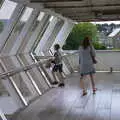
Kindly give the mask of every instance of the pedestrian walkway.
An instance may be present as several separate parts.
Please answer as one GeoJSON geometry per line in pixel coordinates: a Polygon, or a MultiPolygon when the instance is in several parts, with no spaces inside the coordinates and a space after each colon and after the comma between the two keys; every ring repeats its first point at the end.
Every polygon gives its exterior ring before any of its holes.
{"type": "Polygon", "coordinates": [[[87,81],[88,79],[85,80],[86,85],[88,89],[88,93],[85,97],[81,96],[81,92],[79,86],[79,75],[80,74],[76,73],[68,77],[65,81],[66,85],[65,88],[54,88],[50,90],[50,91],[43,95],[33,102],[26,108],[19,113],[15,115],[13,119],[16,120],[119,120],[120,118],[120,103],[119,105],[120,99],[120,73],[97,73],[96,76],[96,85],[98,89],[97,93],[94,96],[87,81]]]}

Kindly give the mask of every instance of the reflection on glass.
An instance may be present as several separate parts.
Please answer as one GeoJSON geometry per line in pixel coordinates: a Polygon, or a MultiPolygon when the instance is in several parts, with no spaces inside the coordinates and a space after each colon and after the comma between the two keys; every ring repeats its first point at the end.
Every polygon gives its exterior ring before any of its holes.
{"type": "Polygon", "coordinates": [[[15,34],[19,34],[27,21],[29,18],[33,10],[34,9],[30,8],[27,7],[25,11],[24,12],[24,13],[21,18],[17,25],[16,26],[15,31],[14,29],[14,34],[17,33],[15,34]]]}
{"type": "Polygon", "coordinates": [[[17,4],[17,3],[7,0],[5,0],[0,10],[0,19],[8,19],[6,20],[10,19],[11,16],[13,12],[14,11],[17,4]]]}
{"type": "MultiPolygon", "coordinates": [[[[0,116],[1,116],[3,120],[7,120],[3,118],[6,117],[3,115],[5,114],[10,114],[14,113],[17,109],[17,106],[15,102],[9,93],[11,91],[9,90],[8,92],[8,85],[9,87],[8,82],[5,82],[8,80],[8,76],[7,78],[0,79],[0,109],[3,110],[0,114],[0,116]],[[4,114],[3,114],[1,113],[3,112],[4,114]]],[[[3,65],[4,64],[0,63],[0,73],[4,73],[5,72],[5,68],[4,70],[3,65]]]]}
{"type": "MultiPolygon", "coordinates": [[[[23,72],[25,71],[21,72],[20,73],[19,68],[23,67],[21,66],[22,67],[15,66],[13,62],[16,62],[16,58],[14,57],[13,59],[13,56],[11,61],[11,57],[7,57],[3,59],[1,59],[2,63],[2,66],[3,64],[5,70],[4,71],[1,65],[0,68],[0,72],[2,73],[10,71],[14,71],[13,73],[15,73],[11,76],[6,77],[10,80],[14,90],[16,91],[16,95],[17,93],[20,97],[20,98],[24,99],[28,102],[35,97],[39,95],[38,94],[36,90],[34,85],[33,84],[31,79],[27,73],[28,72],[23,72]],[[17,69],[18,72],[16,72],[17,69]]],[[[6,83],[5,84],[6,86],[6,83]]]]}
{"type": "Polygon", "coordinates": [[[9,96],[9,95],[7,91],[4,87],[1,81],[0,82],[0,97],[5,96],[9,96]]]}
{"type": "MultiPolygon", "coordinates": [[[[41,22],[41,21],[44,15],[43,11],[42,13],[41,11],[38,15],[38,16],[34,21],[30,28],[29,27],[29,32],[27,34],[24,39],[23,44],[20,48],[19,50],[20,52],[26,49],[26,45],[27,45],[29,44],[25,44],[30,42],[33,41],[33,43],[32,42],[30,46],[33,44],[36,39],[39,34],[38,30],[39,32],[40,30],[40,26],[42,26],[38,24],[41,22]],[[39,30],[38,28],[39,26],[39,30]],[[37,33],[36,31],[37,29],[37,33]]],[[[24,21],[26,20],[23,20],[23,16],[22,19],[22,21],[24,21]]]]}
{"type": "Polygon", "coordinates": [[[39,16],[38,16],[37,20],[40,21],[42,20],[45,14],[44,12],[40,12],[39,16]]]}
{"type": "MultiPolygon", "coordinates": [[[[44,16],[45,18],[45,13],[44,12],[40,12],[40,13],[37,18],[37,19],[34,20],[34,22],[29,30],[29,31],[25,39],[24,38],[24,42],[29,41],[30,39],[31,45],[35,43],[36,43],[36,41],[40,38],[37,38],[41,36],[43,32],[42,32],[46,27],[46,22],[48,21],[43,21],[44,16]],[[42,24],[39,23],[43,22],[42,23],[42,24]],[[31,42],[32,41],[34,42],[31,42]]],[[[23,47],[22,45],[21,49],[22,47],[21,51],[22,50],[26,49],[26,44],[23,43],[23,47]]]]}
{"type": "MultiPolygon", "coordinates": [[[[5,88],[2,82],[2,80],[0,80],[0,98],[3,96],[9,96],[9,94],[5,88]]],[[[2,66],[2,64],[0,64],[0,73],[3,73],[4,71],[4,70],[2,66]]]]}
{"type": "MultiPolygon", "coordinates": [[[[17,3],[7,0],[5,0],[2,5],[0,11],[0,34],[4,29],[4,27],[7,23],[11,17],[11,16],[14,11],[16,7],[17,3]]],[[[0,3],[2,3],[2,0],[1,1],[0,3]]]]}
{"type": "Polygon", "coordinates": [[[51,16],[49,20],[51,22],[53,20],[54,16],[51,16]]]}
{"type": "Polygon", "coordinates": [[[29,18],[33,10],[34,9],[30,8],[26,7],[26,9],[20,20],[22,22],[26,22],[29,18]]]}
{"type": "Polygon", "coordinates": [[[2,20],[0,22],[0,34],[2,32],[4,28],[4,24],[2,20]]]}
{"type": "Polygon", "coordinates": [[[14,75],[11,77],[15,83],[18,89],[21,93],[25,100],[28,102],[37,96],[38,96],[38,94],[35,89],[35,88],[32,83],[30,79],[31,78],[27,78],[26,73],[25,72],[22,72],[18,73],[14,75]],[[24,78],[28,79],[29,79],[29,83],[27,83],[22,79],[26,79],[24,78]]]}
{"type": "Polygon", "coordinates": [[[44,16],[44,12],[40,12],[39,16],[38,17],[35,21],[33,25],[32,24],[31,32],[33,33],[36,29],[38,25],[44,16]]]}
{"type": "Polygon", "coordinates": [[[14,43],[17,39],[23,28],[25,24],[28,20],[29,19],[31,14],[33,10],[32,8],[29,8],[27,6],[23,14],[17,24],[12,32],[9,37],[8,41],[7,41],[5,46],[3,50],[4,53],[9,53],[9,52],[12,48],[14,43]]]}
{"type": "Polygon", "coordinates": [[[35,43],[31,51],[32,54],[37,55],[38,52],[37,52],[39,48],[39,43],[45,32],[50,22],[50,18],[52,21],[53,17],[52,19],[49,15],[48,18],[44,21],[43,25],[44,23],[44,25],[40,34],[38,37],[38,38],[35,43]]]}
{"type": "Polygon", "coordinates": [[[36,29],[38,25],[43,18],[45,14],[43,13],[45,12],[40,12],[40,13],[37,19],[32,26],[32,32],[36,29]]]}
{"type": "Polygon", "coordinates": [[[24,97],[26,97],[30,95],[30,93],[28,89],[27,88],[26,84],[24,83],[22,78],[20,74],[17,74],[11,77],[15,80],[14,81],[16,84],[18,88],[21,92],[24,97]]]}
{"type": "Polygon", "coordinates": [[[2,5],[3,4],[3,0],[0,0],[0,9],[2,5]]]}

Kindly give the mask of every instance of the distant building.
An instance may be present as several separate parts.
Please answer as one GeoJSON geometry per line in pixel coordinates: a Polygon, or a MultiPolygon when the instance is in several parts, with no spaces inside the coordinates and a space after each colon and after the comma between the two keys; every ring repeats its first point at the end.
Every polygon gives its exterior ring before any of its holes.
{"type": "Polygon", "coordinates": [[[105,45],[107,47],[109,40],[108,42],[108,37],[106,36],[104,32],[99,32],[98,35],[99,39],[99,43],[101,43],[105,45]]]}
{"type": "Polygon", "coordinates": [[[116,28],[118,29],[113,30],[113,32],[108,35],[108,37],[111,44],[112,42],[113,48],[120,48],[120,28],[116,28]]]}

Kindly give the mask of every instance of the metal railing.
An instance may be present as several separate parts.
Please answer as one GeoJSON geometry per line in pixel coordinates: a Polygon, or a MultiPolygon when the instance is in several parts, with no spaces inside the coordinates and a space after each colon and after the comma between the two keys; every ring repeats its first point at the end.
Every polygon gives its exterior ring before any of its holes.
{"type": "MultiPolygon", "coordinates": [[[[41,57],[42,61],[35,62],[30,64],[31,65],[27,65],[20,67],[15,68],[8,71],[7,72],[7,68],[5,72],[5,70],[1,73],[0,74],[0,81],[1,79],[0,83],[2,87],[3,86],[0,90],[0,98],[4,98],[4,96],[8,98],[9,99],[14,96],[10,96],[12,95],[8,93],[11,91],[9,89],[13,89],[11,90],[16,92],[13,93],[17,98],[14,99],[19,99],[25,108],[25,106],[26,106],[33,100],[38,96],[43,94],[43,93],[49,89],[43,87],[47,86],[42,84],[46,84],[45,83],[47,84],[46,79],[48,79],[46,75],[45,77],[45,71],[42,71],[42,65],[46,63],[46,61],[51,57],[41,57]],[[39,73],[44,76],[41,77],[44,78],[44,83],[43,83],[41,78],[38,78],[34,73],[34,75],[32,74],[31,76],[31,73],[33,73],[35,69],[39,71],[37,72],[41,72],[39,73]],[[24,79],[28,79],[28,81],[30,84],[29,86],[32,86],[29,88],[25,82],[25,81],[27,82],[26,80],[22,80],[24,79]],[[4,85],[5,83],[7,87],[7,85],[8,84],[10,83],[12,85],[8,85],[10,87],[7,89],[4,85]],[[6,89],[7,94],[7,96],[5,95],[5,91],[6,89]],[[5,89],[3,92],[3,90],[1,92],[1,89],[4,89],[5,89]],[[23,76],[25,77],[21,78],[21,76],[23,76]],[[32,90],[29,89],[32,88],[32,90]],[[37,77],[37,79],[35,78],[37,77]],[[26,78],[25,76],[26,75],[26,78]],[[4,82],[5,81],[7,82],[4,82]]],[[[48,85],[50,89],[52,87],[48,85]]]]}
{"type": "Polygon", "coordinates": [[[0,110],[0,120],[7,120],[7,119],[3,112],[0,110]]]}
{"type": "MultiPolygon", "coordinates": [[[[42,61],[38,61],[38,62],[30,64],[31,65],[28,65],[21,67],[13,69],[12,70],[1,73],[0,74],[0,79],[4,79],[5,77],[9,77],[14,75],[23,71],[27,71],[35,67],[39,67],[41,63],[42,64],[45,64],[47,62],[45,61],[40,62],[42,61]]],[[[46,59],[46,60],[52,57],[50,56],[46,57],[40,57],[40,59],[46,59]]]]}
{"type": "MultiPolygon", "coordinates": [[[[21,73],[30,74],[29,71],[35,68],[44,69],[41,67],[45,65],[43,64],[46,64],[47,60],[53,58],[53,56],[34,56],[33,63],[29,64],[31,65],[26,65],[21,67],[15,68],[8,71],[6,71],[2,73],[0,73],[0,77],[1,81],[4,80],[8,79],[13,82],[13,86],[16,91],[18,91],[18,96],[20,96],[22,101],[24,101],[22,102],[26,104],[24,105],[28,105],[28,99],[27,101],[28,97],[26,93],[25,95],[25,91],[27,91],[26,87],[24,92],[23,90],[23,94],[22,91],[20,91],[23,89],[18,86],[15,85],[18,83],[14,83],[18,80],[14,81],[14,80],[10,78],[15,77],[13,78],[20,77],[15,75],[19,74],[18,75],[21,73]]],[[[119,53],[117,51],[116,55],[116,58],[114,57],[113,61],[115,59],[118,59],[118,62],[114,62],[116,63],[111,65],[111,64],[112,60],[110,59],[111,55],[110,54],[108,58],[107,59],[107,54],[104,56],[100,55],[102,54],[98,52],[97,55],[97,60],[98,62],[96,66],[96,69],[99,73],[100,71],[105,72],[118,72],[120,71],[119,67],[120,68],[119,59],[117,57],[119,57],[119,53]],[[107,63],[106,65],[106,61],[107,61],[111,61],[110,63],[108,62],[107,63]],[[119,65],[117,65],[118,63],[119,65]]],[[[63,60],[65,64],[70,71],[70,72],[74,72],[79,71],[79,55],[78,51],[64,51],[63,54],[63,60]]],[[[36,90],[39,95],[43,94],[42,93],[37,86],[34,79],[33,79],[32,83],[36,90]]],[[[47,75],[49,76],[45,76],[46,78],[44,79],[46,79],[51,76],[47,75]]],[[[42,71],[44,74],[47,70],[46,71],[42,71]]],[[[22,79],[18,79],[20,82],[21,80],[22,79]]],[[[23,86],[23,85],[24,84],[20,85],[23,86]]]]}
{"type": "MultiPolygon", "coordinates": [[[[98,62],[95,66],[96,67],[96,71],[99,72],[120,72],[120,61],[119,63],[120,57],[120,51],[96,51],[96,56],[97,54],[96,58],[98,62]]],[[[66,54],[68,54],[67,58],[72,67],[74,71],[78,71],[80,69],[79,66],[79,53],[76,49],[75,51],[65,51],[66,54]]]]}

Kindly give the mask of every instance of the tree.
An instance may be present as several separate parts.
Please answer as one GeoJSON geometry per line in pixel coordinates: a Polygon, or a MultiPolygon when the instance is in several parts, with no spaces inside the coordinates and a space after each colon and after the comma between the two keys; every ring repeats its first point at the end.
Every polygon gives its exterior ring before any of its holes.
{"type": "Polygon", "coordinates": [[[105,45],[96,41],[97,42],[93,42],[93,45],[96,50],[106,50],[107,49],[105,45]]]}
{"type": "Polygon", "coordinates": [[[66,41],[66,43],[63,47],[63,49],[71,50],[75,50],[78,49],[78,48],[80,44],[84,38],[85,36],[89,36],[93,41],[97,41],[98,40],[97,35],[97,29],[96,25],[93,24],[88,22],[85,22],[75,25],[72,31],[68,37],[66,41]]]}

